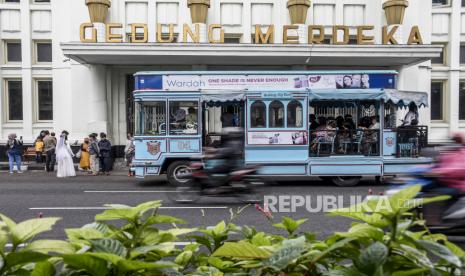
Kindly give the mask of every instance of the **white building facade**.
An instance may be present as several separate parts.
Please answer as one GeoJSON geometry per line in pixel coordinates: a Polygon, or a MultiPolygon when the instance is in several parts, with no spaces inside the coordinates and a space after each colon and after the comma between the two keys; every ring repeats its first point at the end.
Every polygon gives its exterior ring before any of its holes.
{"type": "Polygon", "coordinates": [[[383,29],[388,24],[383,6],[384,0],[312,0],[304,21],[294,27],[286,27],[293,23],[285,0],[193,0],[188,2],[210,3],[205,21],[198,25],[200,35],[196,38],[195,12],[191,13],[187,0],[99,0],[110,5],[106,18],[86,27],[81,24],[91,22],[86,0],[0,0],[0,138],[5,139],[9,133],[15,132],[31,144],[41,130],[69,131],[73,140],[81,140],[91,132],[107,132],[115,145],[124,145],[126,133],[132,130],[133,116],[131,93],[133,85],[132,76],[135,72],[161,70],[165,71],[254,70],[397,70],[399,74],[398,85],[400,90],[431,92],[431,106],[420,113],[420,123],[430,126],[430,142],[444,142],[451,131],[465,130],[465,68],[461,61],[465,59],[465,49],[461,41],[465,41],[465,11],[460,0],[439,1],[409,0],[402,23],[393,37],[399,42],[397,46],[383,40],[383,32],[389,32],[394,26],[383,29]],[[256,32],[261,29],[263,40],[271,27],[275,30],[269,42],[256,44],[256,32]],[[321,45],[309,40],[309,26],[314,26],[316,38],[321,38],[321,45]],[[445,48],[442,65],[437,63],[442,44],[445,48]],[[372,43],[359,43],[369,39],[373,37],[372,43]],[[217,43],[222,38],[220,31],[224,31],[224,41],[217,43]],[[138,24],[133,34],[132,24],[138,24]],[[357,36],[360,27],[363,37],[357,36]],[[324,30],[325,35],[320,37],[320,30],[324,30]],[[348,31],[348,37],[344,37],[344,31],[348,31]],[[168,43],[161,41],[174,40],[168,43]]]}

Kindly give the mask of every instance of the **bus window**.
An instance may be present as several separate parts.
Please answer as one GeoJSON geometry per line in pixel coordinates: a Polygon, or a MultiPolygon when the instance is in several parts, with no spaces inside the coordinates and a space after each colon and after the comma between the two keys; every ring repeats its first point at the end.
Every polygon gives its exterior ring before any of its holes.
{"type": "Polygon", "coordinates": [[[266,126],[266,106],[264,102],[260,101],[255,101],[251,106],[251,127],[254,128],[265,128],[266,126]]]}
{"type": "Polygon", "coordinates": [[[169,101],[170,127],[170,135],[194,135],[198,134],[198,101],[169,101]]]}
{"type": "Polygon", "coordinates": [[[303,110],[302,105],[299,101],[295,100],[293,100],[288,103],[287,108],[287,127],[294,128],[301,128],[303,125],[303,110]]]}
{"type": "Polygon", "coordinates": [[[142,102],[136,103],[136,112],[137,116],[136,131],[136,135],[166,135],[166,101],[155,101],[153,102],[142,102]]]}
{"type": "Polygon", "coordinates": [[[269,112],[270,128],[283,128],[284,126],[284,106],[282,102],[275,100],[270,103],[269,108],[269,112]]]}

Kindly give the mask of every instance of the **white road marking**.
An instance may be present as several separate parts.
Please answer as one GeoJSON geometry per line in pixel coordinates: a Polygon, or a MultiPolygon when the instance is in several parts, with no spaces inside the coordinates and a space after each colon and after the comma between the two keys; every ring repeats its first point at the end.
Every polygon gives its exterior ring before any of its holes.
{"type": "MultiPolygon", "coordinates": [[[[32,207],[28,209],[31,210],[108,210],[112,208],[104,207],[32,207]]],[[[225,206],[170,206],[161,206],[163,207],[159,207],[159,209],[226,209],[229,207],[225,206]]]]}

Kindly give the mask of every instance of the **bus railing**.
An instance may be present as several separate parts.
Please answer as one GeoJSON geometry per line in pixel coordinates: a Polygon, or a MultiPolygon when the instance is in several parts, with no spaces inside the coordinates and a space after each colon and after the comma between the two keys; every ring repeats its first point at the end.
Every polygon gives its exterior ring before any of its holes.
{"type": "Polygon", "coordinates": [[[345,129],[341,130],[337,129],[323,129],[321,130],[314,130],[310,131],[311,142],[310,149],[310,157],[317,157],[339,155],[352,155],[375,156],[380,156],[380,144],[379,140],[380,136],[380,129],[353,129],[355,130],[345,129]]]}

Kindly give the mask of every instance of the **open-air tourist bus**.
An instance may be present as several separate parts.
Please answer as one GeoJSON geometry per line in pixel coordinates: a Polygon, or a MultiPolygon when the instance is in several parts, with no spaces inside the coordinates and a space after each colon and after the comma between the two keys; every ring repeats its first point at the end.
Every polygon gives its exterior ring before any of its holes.
{"type": "MultiPolygon", "coordinates": [[[[179,174],[186,171],[191,160],[201,158],[203,147],[213,147],[220,144],[226,117],[233,118],[232,124],[244,130],[244,160],[247,165],[261,164],[260,174],[266,176],[317,176],[330,179],[337,185],[344,186],[356,185],[362,176],[382,177],[404,173],[413,166],[431,163],[431,159],[420,156],[421,149],[427,146],[427,127],[418,125],[418,108],[428,104],[427,93],[398,91],[396,83],[397,71],[326,71],[278,72],[274,71],[256,72],[209,72],[142,72],[135,74],[135,89],[134,93],[136,124],[135,142],[136,152],[133,164],[137,177],[166,174],[170,183],[180,182],[179,174]],[[399,114],[400,109],[409,110],[410,120],[407,124],[399,114]]],[[[229,120],[226,125],[231,126],[229,120]]]]}

